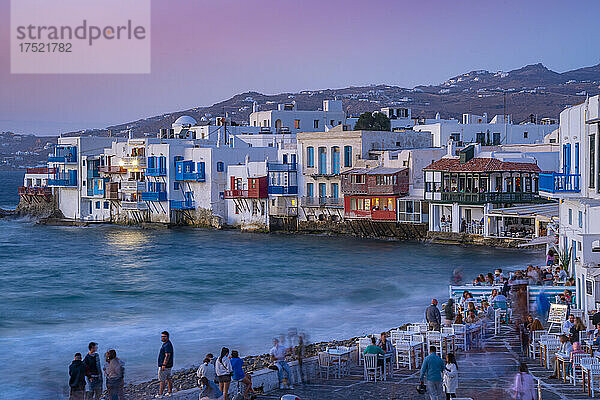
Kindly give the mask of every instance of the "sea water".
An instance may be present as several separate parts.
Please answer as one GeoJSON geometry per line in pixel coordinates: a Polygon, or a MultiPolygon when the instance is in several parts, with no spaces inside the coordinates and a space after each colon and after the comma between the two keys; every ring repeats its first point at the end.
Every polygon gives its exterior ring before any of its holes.
{"type": "MultiPolygon", "coordinates": [[[[448,283],[453,268],[462,267],[467,278],[499,267],[509,270],[531,263],[543,263],[543,254],[534,251],[434,245],[422,243],[304,235],[257,234],[197,229],[139,229],[104,225],[89,227],[62,227],[38,225],[27,219],[0,219],[0,397],[4,399],[61,399],[67,397],[68,367],[75,352],[86,353],[88,341],[99,342],[101,354],[112,347],[126,363],[126,380],[130,382],[155,377],[161,330],[168,330],[174,343],[175,369],[198,364],[209,351],[217,355],[223,345],[238,350],[242,356],[267,352],[273,338],[294,328],[307,333],[311,341],[338,339],[379,332],[412,321],[422,320],[425,308],[433,296],[444,302],[448,296],[448,283]]],[[[0,207],[15,207],[18,200],[15,189],[22,181],[22,174],[0,172],[0,207]]]]}

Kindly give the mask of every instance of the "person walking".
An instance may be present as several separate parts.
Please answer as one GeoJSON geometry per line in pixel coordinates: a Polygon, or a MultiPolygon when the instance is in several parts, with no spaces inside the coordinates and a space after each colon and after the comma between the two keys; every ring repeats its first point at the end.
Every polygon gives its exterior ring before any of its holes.
{"type": "Polygon", "coordinates": [[[163,343],[160,349],[158,357],[158,378],[160,382],[159,391],[155,398],[162,398],[166,384],[168,387],[168,391],[166,395],[168,397],[172,396],[173,387],[171,371],[172,372],[174,353],[174,349],[170,339],[169,331],[163,331],[161,334],[161,342],[163,343]]]}
{"type": "Polygon", "coordinates": [[[101,364],[100,356],[97,352],[98,348],[98,344],[94,342],[89,342],[88,347],[89,352],[86,355],[83,361],[86,369],[86,375],[88,382],[88,390],[86,394],[86,400],[100,400],[103,392],[103,382],[101,364]]]}
{"type": "Polygon", "coordinates": [[[429,324],[429,329],[432,330],[439,331],[441,324],[441,315],[439,310],[437,307],[438,302],[437,299],[432,299],[431,304],[425,311],[425,316],[426,320],[429,324]]]}
{"type": "Polygon", "coordinates": [[[277,367],[280,389],[284,389],[283,382],[283,371],[285,371],[287,375],[289,385],[289,389],[293,389],[292,379],[292,375],[289,366],[285,360],[288,350],[285,346],[281,344],[277,338],[273,338],[273,346],[270,351],[271,358],[277,367]]]}
{"type": "Polygon", "coordinates": [[[420,378],[421,384],[425,383],[430,400],[442,400],[442,374],[445,368],[444,362],[436,353],[437,350],[435,346],[430,346],[430,354],[424,359],[420,373],[420,378]]]}
{"type": "Polygon", "coordinates": [[[458,385],[458,370],[456,361],[454,353],[448,353],[446,356],[446,363],[445,368],[443,374],[443,388],[446,395],[446,400],[450,400],[452,398],[456,398],[456,393],[458,385]]]}
{"type": "Polygon", "coordinates": [[[529,373],[528,368],[526,363],[521,363],[519,369],[519,373],[515,377],[513,388],[513,399],[518,400],[535,400],[535,383],[532,375],[529,373]]]}
{"type": "Polygon", "coordinates": [[[228,357],[229,353],[229,348],[223,347],[221,351],[220,356],[216,361],[215,365],[215,369],[217,378],[217,382],[219,383],[219,388],[223,393],[224,400],[228,400],[228,396],[229,388],[231,381],[233,371],[231,363],[228,357]]]}
{"type": "Polygon", "coordinates": [[[76,353],[72,362],[69,367],[69,383],[70,391],[69,400],[84,400],[85,396],[85,388],[86,384],[85,377],[85,365],[82,360],[82,356],[80,353],[76,353]]]}
{"type": "Polygon", "coordinates": [[[106,384],[108,392],[108,396],[107,400],[124,400],[124,364],[117,356],[115,349],[109,349],[106,354],[104,370],[106,378],[106,384]]]}

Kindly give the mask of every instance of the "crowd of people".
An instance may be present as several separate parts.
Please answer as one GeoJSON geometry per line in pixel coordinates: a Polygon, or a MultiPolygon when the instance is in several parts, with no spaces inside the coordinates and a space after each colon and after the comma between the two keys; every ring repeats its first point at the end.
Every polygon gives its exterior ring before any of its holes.
{"type": "MultiPolygon", "coordinates": [[[[85,359],[77,352],[68,370],[69,375],[70,399],[77,400],[98,400],[102,398],[105,384],[107,392],[106,400],[124,400],[125,363],[118,358],[115,349],[108,350],[105,354],[103,368],[98,349],[98,344],[90,341],[85,359]]],[[[211,353],[207,354],[196,373],[200,390],[199,400],[229,400],[230,385],[234,382],[238,384],[237,389],[245,399],[253,398],[252,375],[244,371],[244,361],[240,357],[238,351],[223,347],[218,358],[211,353]]],[[[270,350],[271,369],[277,370],[280,389],[293,389],[293,375],[285,358],[294,354],[300,368],[300,379],[304,380],[302,362],[306,351],[304,334],[296,335],[297,345],[288,347],[278,338],[273,338],[273,346],[270,350]]],[[[168,331],[163,331],[160,336],[162,344],[158,353],[158,372],[159,388],[155,398],[171,397],[176,390],[173,386],[172,370],[174,363],[174,348],[168,331]]]]}

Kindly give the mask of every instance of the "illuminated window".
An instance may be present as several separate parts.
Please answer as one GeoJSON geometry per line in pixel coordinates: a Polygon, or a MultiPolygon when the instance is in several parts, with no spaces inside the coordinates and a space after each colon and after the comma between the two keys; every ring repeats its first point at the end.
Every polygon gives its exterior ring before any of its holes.
{"type": "Polygon", "coordinates": [[[295,129],[300,129],[300,120],[296,119],[295,122],[295,129]]]}

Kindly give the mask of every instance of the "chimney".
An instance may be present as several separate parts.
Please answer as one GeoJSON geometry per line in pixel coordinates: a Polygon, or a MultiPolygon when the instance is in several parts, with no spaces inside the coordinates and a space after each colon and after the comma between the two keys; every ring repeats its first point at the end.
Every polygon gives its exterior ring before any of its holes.
{"type": "Polygon", "coordinates": [[[452,157],[456,156],[455,155],[455,144],[451,137],[448,139],[447,150],[447,156],[452,157]]]}

